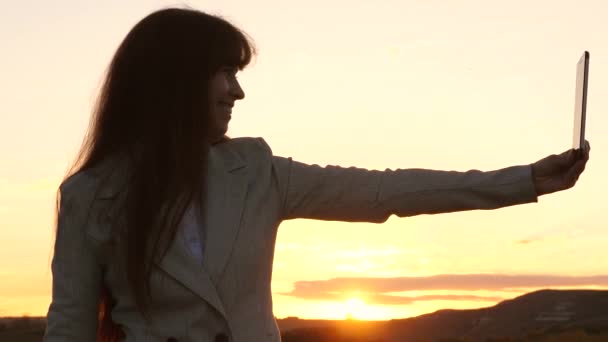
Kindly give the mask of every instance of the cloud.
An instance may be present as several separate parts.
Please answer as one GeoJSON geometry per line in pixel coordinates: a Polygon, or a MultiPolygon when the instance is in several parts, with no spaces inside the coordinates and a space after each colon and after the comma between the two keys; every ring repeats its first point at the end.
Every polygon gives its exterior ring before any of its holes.
{"type": "Polygon", "coordinates": [[[395,305],[410,304],[414,302],[421,301],[447,300],[452,301],[499,301],[503,299],[502,297],[485,296],[467,295],[462,295],[458,294],[456,295],[437,295],[407,296],[381,295],[375,295],[367,297],[369,302],[371,303],[387,305],[395,305]]]}
{"type": "Polygon", "coordinates": [[[579,228],[573,228],[569,225],[565,225],[556,229],[550,229],[543,232],[538,232],[533,235],[528,236],[514,242],[516,243],[525,245],[538,242],[545,242],[549,240],[565,239],[570,241],[574,238],[584,236],[587,231],[588,233],[588,228],[583,229],[579,228]]]}
{"type": "Polygon", "coordinates": [[[353,293],[358,293],[365,297],[368,303],[385,304],[407,304],[417,301],[445,300],[484,301],[497,301],[503,298],[471,295],[428,295],[409,297],[386,294],[391,292],[444,290],[453,291],[511,291],[516,289],[563,287],[600,286],[608,286],[608,275],[586,276],[536,275],[475,274],[465,274],[463,275],[440,275],[424,277],[367,278],[337,278],[328,280],[310,281],[299,281],[294,284],[294,289],[290,292],[279,294],[307,299],[342,300],[353,293]]]}
{"type": "MultiPolygon", "coordinates": [[[[467,295],[458,294],[452,295],[433,295],[411,296],[401,296],[381,294],[374,294],[357,292],[357,296],[364,298],[365,302],[369,304],[392,305],[407,305],[415,302],[440,300],[447,301],[489,301],[494,302],[502,300],[502,297],[467,295]]],[[[321,293],[305,292],[294,293],[293,291],[290,293],[278,293],[282,295],[294,296],[302,299],[319,300],[330,300],[341,301],[354,295],[350,292],[325,292],[321,293]]]]}
{"type": "Polygon", "coordinates": [[[540,237],[535,237],[533,238],[528,238],[517,241],[518,244],[527,244],[542,240],[540,237]]]}

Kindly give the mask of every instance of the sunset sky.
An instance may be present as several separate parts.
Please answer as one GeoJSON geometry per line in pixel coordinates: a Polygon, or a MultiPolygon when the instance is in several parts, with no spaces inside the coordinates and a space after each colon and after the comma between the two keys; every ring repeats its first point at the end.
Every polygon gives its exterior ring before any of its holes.
{"type": "Polygon", "coordinates": [[[608,130],[608,2],[601,0],[458,0],[378,0],[292,0],[137,1],[21,1],[7,3],[0,13],[0,281],[0,315],[45,315],[50,302],[54,196],[57,188],[82,139],[103,73],[118,45],[135,23],[152,11],[166,6],[183,4],[227,18],[250,35],[258,47],[258,58],[238,76],[247,97],[235,105],[229,136],[263,137],[278,155],[309,163],[364,167],[369,169],[422,168],[465,171],[471,169],[489,170],[529,163],[571,147],[576,63],[584,50],[591,52],[587,135],[592,147],[591,158],[575,189],[542,197],[538,203],[500,209],[390,219],[384,225],[298,220],[284,222],[279,229],[273,275],[274,310],[276,317],[385,319],[407,317],[441,309],[483,307],[540,288],[608,288],[608,130]]]}

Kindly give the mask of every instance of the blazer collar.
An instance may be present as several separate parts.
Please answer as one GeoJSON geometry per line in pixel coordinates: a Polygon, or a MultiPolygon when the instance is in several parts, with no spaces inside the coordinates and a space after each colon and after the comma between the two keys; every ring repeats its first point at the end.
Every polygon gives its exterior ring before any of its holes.
{"type": "MultiPolygon", "coordinates": [[[[90,172],[95,175],[102,181],[96,195],[96,199],[110,199],[115,197],[121,193],[125,188],[127,179],[128,165],[127,161],[128,157],[126,154],[122,153],[110,157],[103,161],[97,166],[93,167],[90,172]]],[[[220,144],[210,146],[208,164],[209,171],[214,170],[221,172],[232,172],[247,166],[246,162],[238,153],[234,148],[231,140],[220,144]]]]}

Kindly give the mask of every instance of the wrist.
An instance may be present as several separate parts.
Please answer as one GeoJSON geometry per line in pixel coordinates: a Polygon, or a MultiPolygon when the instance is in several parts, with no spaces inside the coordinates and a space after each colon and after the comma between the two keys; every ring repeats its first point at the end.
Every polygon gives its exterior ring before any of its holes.
{"type": "Polygon", "coordinates": [[[534,164],[530,164],[531,174],[531,176],[535,192],[536,192],[537,197],[541,196],[539,180],[536,175],[537,173],[534,164]]]}

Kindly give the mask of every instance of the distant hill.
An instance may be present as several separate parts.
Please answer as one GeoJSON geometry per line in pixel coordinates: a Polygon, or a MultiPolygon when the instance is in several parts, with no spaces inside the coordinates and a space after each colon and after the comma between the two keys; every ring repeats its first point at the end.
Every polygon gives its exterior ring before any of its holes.
{"type": "Polygon", "coordinates": [[[0,342],[41,342],[43,336],[46,324],[45,318],[41,317],[29,317],[26,316],[22,317],[8,317],[0,318],[0,342]]]}
{"type": "MultiPolygon", "coordinates": [[[[592,290],[541,290],[502,302],[492,307],[469,310],[443,310],[412,318],[386,321],[328,320],[306,320],[295,318],[278,319],[284,342],[372,342],[407,341],[421,342],[432,341],[452,342],[465,341],[502,341],[555,341],[608,342],[608,291],[592,290]]],[[[23,317],[21,318],[0,318],[0,341],[23,342],[41,341],[45,325],[45,318],[23,317]]]]}
{"type": "Polygon", "coordinates": [[[539,341],[545,338],[552,337],[551,341],[608,341],[608,291],[590,290],[540,290],[510,300],[504,301],[492,307],[469,310],[443,310],[412,318],[378,322],[303,320],[292,318],[278,320],[285,342],[314,341],[318,342],[329,341],[452,341],[539,341]],[[311,337],[316,333],[315,339],[306,339],[306,335],[311,337]],[[326,335],[318,335],[321,331],[326,335]]]}
{"type": "Polygon", "coordinates": [[[606,333],[606,341],[608,341],[608,291],[578,290],[542,290],[524,295],[511,300],[504,301],[492,307],[473,310],[444,310],[410,319],[390,321],[386,327],[387,337],[392,341],[400,341],[426,337],[440,338],[445,337],[455,337],[475,341],[501,337],[521,338],[554,334],[581,329],[592,334],[606,333]]]}

